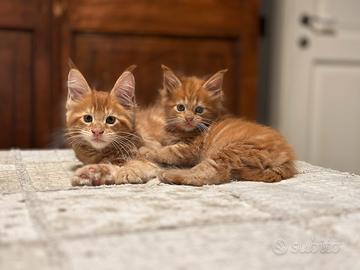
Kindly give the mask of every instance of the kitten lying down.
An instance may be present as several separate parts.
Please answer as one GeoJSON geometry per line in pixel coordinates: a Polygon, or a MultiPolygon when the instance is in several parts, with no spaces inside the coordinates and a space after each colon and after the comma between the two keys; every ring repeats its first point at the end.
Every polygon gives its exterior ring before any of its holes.
{"type": "Polygon", "coordinates": [[[160,92],[160,97],[153,107],[137,110],[135,102],[135,81],[132,73],[133,67],[128,68],[118,79],[110,93],[92,90],[80,72],[75,69],[70,70],[68,79],[67,124],[69,141],[79,159],[87,165],[77,170],[72,181],[72,185],[88,185],[138,183],[144,183],[158,175],[162,182],[193,185],[218,184],[228,182],[233,179],[273,182],[292,177],[296,171],[293,164],[294,156],[292,149],[278,132],[270,128],[236,118],[224,118],[222,83],[225,70],[220,71],[205,81],[195,77],[178,78],[169,68],[163,66],[164,75],[163,88],[160,92]],[[164,164],[174,166],[194,166],[189,169],[163,169],[157,164],[164,164]]]}
{"type": "Polygon", "coordinates": [[[139,150],[147,159],[159,164],[164,164],[172,166],[194,166],[190,169],[169,169],[161,171],[158,176],[162,182],[177,184],[197,185],[218,184],[228,182],[234,179],[271,182],[278,181],[292,177],[296,172],[294,165],[294,155],[293,151],[286,141],[278,132],[271,128],[237,118],[226,116],[223,104],[223,95],[222,86],[225,70],[220,71],[206,81],[193,77],[183,79],[179,78],[167,67],[163,67],[164,71],[164,87],[161,93],[164,101],[161,107],[165,108],[164,117],[166,121],[165,129],[192,134],[200,131],[196,136],[192,136],[190,140],[183,139],[176,143],[170,145],[158,147],[143,147],[139,150]],[[193,119],[190,126],[188,119],[193,119]]]}

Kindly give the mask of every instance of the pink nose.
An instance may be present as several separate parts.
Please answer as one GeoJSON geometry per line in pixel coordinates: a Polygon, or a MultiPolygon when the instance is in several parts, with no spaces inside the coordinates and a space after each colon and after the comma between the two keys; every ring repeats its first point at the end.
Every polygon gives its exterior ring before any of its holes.
{"type": "Polygon", "coordinates": [[[185,118],[186,122],[191,123],[193,121],[194,117],[192,116],[186,116],[185,118]]]}
{"type": "Polygon", "coordinates": [[[104,133],[104,130],[98,129],[92,129],[91,132],[92,132],[94,136],[98,137],[104,133]]]}

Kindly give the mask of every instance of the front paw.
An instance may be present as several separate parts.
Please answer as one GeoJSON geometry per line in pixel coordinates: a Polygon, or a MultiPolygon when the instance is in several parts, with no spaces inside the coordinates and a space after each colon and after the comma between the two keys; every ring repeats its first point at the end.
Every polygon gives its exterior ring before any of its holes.
{"type": "Polygon", "coordinates": [[[128,184],[126,183],[133,184],[138,184],[146,182],[144,179],[144,174],[141,169],[141,168],[138,167],[125,165],[125,166],[119,168],[115,182],[115,184],[128,184]]]}
{"type": "Polygon", "coordinates": [[[185,182],[184,171],[179,169],[170,169],[166,170],[161,171],[158,176],[159,180],[163,183],[172,184],[184,184],[185,182]]]}
{"type": "Polygon", "coordinates": [[[75,171],[75,175],[72,179],[71,184],[74,186],[95,186],[107,184],[107,185],[116,183],[115,182],[115,178],[113,172],[112,174],[113,169],[113,165],[107,164],[90,164],[92,165],[87,165],[80,168],[75,171]]]}

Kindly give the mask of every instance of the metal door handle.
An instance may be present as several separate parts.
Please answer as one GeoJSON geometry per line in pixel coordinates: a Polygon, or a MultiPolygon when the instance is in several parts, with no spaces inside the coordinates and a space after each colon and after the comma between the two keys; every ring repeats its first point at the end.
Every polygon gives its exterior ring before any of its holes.
{"type": "Polygon", "coordinates": [[[318,16],[306,14],[302,14],[300,18],[300,22],[303,26],[307,28],[313,32],[319,34],[327,35],[331,35],[335,34],[336,30],[335,26],[336,24],[335,20],[331,18],[323,18],[318,16]]]}

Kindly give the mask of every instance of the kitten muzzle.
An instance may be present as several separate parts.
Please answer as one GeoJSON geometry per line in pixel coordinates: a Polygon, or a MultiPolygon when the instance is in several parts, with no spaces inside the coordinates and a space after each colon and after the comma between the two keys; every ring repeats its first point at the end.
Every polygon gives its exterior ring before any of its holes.
{"type": "Polygon", "coordinates": [[[100,139],[104,132],[104,130],[100,129],[92,129],[91,131],[93,135],[96,139],[100,139]]]}

